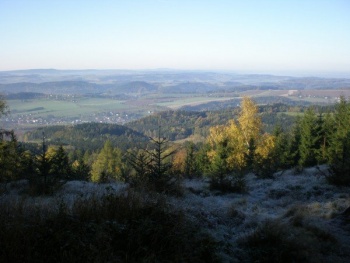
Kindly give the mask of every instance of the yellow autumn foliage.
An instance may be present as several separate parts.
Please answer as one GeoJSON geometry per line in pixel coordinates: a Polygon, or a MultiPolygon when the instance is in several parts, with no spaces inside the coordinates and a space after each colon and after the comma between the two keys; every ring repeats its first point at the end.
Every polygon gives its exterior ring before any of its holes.
{"type": "Polygon", "coordinates": [[[255,150],[253,155],[257,155],[259,160],[263,160],[267,158],[275,146],[275,139],[272,135],[266,134],[262,134],[262,123],[260,115],[259,117],[258,106],[249,98],[245,97],[242,101],[240,114],[238,120],[230,120],[227,125],[217,126],[211,128],[207,141],[211,148],[207,153],[209,161],[214,160],[218,153],[219,146],[224,147],[227,151],[227,156],[225,160],[227,165],[230,170],[240,170],[247,166],[247,156],[252,153],[249,152],[253,145],[255,150]]]}
{"type": "Polygon", "coordinates": [[[262,122],[258,112],[258,107],[255,103],[254,101],[247,97],[244,97],[242,100],[241,107],[241,111],[238,120],[239,126],[243,136],[245,144],[248,146],[251,139],[252,139],[257,142],[261,133],[262,127],[262,122]]]}
{"type": "Polygon", "coordinates": [[[268,158],[272,150],[274,149],[276,140],[275,136],[265,133],[265,134],[261,136],[259,143],[255,151],[255,154],[261,158],[258,159],[264,160],[268,158]]]}

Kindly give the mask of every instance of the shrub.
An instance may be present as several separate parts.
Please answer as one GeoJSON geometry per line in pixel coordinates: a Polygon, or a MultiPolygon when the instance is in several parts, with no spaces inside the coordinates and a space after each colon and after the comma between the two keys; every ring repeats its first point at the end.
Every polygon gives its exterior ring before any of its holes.
{"type": "Polygon", "coordinates": [[[245,255],[241,256],[248,262],[270,262],[268,263],[279,262],[330,262],[330,260],[326,260],[327,256],[336,256],[331,254],[337,251],[337,242],[333,236],[319,228],[311,225],[302,225],[294,226],[287,223],[282,223],[276,220],[271,220],[263,223],[255,230],[248,235],[242,238],[239,242],[240,246],[244,249],[245,255]]]}

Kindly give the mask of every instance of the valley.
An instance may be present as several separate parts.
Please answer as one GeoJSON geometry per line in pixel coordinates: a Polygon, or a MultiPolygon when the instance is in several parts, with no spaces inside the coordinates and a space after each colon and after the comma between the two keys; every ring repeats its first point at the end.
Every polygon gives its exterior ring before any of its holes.
{"type": "Polygon", "coordinates": [[[232,73],[208,72],[158,71],[151,72],[125,71],[81,71],[32,70],[28,71],[0,72],[0,94],[4,95],[10,110],[9,114],[1,119],[1,125],[8,129],[13,129],[20,133],[41,126],[71,124],[76,124],[90,122],[124,124],[157,113],[168,110],[209,111],[237,107],[241,98],[247,96],[254,98],[257,103],[263,105],[283,102],[288,105],[308,105],[312,104],[327,105],[335,104],[340,96],[350,97],[350,79],[308,78],[285,77],[269,75],[240,75],[232,73]]]}

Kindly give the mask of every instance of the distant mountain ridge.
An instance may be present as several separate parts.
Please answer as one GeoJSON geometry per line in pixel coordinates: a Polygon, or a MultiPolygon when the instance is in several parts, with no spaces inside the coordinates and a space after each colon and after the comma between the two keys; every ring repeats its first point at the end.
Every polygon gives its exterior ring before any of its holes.
{"type": "Polygon", "coordinates": [[[187,71],[169,71],[171,70],[157,71],[99,70],[66,70],[44,69],[35,69],[31,70],[5,71],[0,71],[0,93],[32,92],[45,93],[55,93],[60,94],[64,93],[75,94],[92,93],[99,94],[107,92],[111,94],[122,94],[135,93],[142,94],[151,92],[180,93],[203,93],[221,91],[232,91],[252,89],[266,90],[269,89],[278,89],[285,90],[294,89],[298,90],[305,89],[350,89],[350,78],[332,78],[277,76],[264,74],[240,74],[221,72],[187,71]]]}

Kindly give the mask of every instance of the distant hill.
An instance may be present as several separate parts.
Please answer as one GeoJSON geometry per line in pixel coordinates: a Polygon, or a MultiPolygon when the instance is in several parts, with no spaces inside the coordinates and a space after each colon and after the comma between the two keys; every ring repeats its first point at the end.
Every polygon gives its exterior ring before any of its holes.
{"type": "Polygon", "coordinates": [[[55,82],[33,83],[28,82],[24,82],[5,84],[0,84],[0,92],[11,94],[12,93],[29,92],[51,94],[76,94],[93,93],[100,92],[99,86],[97,84],[80,81],[59,81],[55,82]]]}
{"type": "Polygon", "coordinates": [[[46,96],[46,95],[42,93],[32,92],[21,92],[17,93],[12,93],[5,96],[5,99],[8,100],[22,100],[33,99],[42,98],[46,96]]]}
{"type": "Polygon", "coordinates": [[[158,87],[157,86],[147,82],[143,81],[131,81],[117,86],[117,91],[127,93],[139,93],[141,94],[150,92],[154,92],[158,91],[158,87]]]}
{"type": "Polygon", "coordinates": [[[164,93],[202,93],[228,91],[263,90],[287,90],[292,89],[296,90],[313,89],[350,89],[350,78],[344,78],[295,77],[252,74],[248,75],[227,74],[210,72],[152,71],[98,71],[94,70],[78,71],[61,71],[50,69],[46,70],[36,70],[20,71],[0,72],[0,93],[36,92],[40,93],[71,94],[84,94],[88,93],[101,94],[108,92],[114,94],[141,94],[160,91],[164,93]]]}
{"type": "MultiPolygon", "coordinates": [[[[214,101],[197,105],[187,105],[180,108],[180,110],[187,111],[195,111],[193,112],[200,111],[216,111],[223,110],[229,108],[237,107],[240,103],[241,99],[237,98],[238,99],[232,99],[224,101],[214,101]]],[[[310,102],[304,101],[299,101],[293,100],[287,97],[277,96],[267,96],[265,97],[256,97],[255,96],[254,101],[259,104],[270,104],[281,103],[285,104],[289,106],[307,106],[311,104],[310,102]]]]}
{"type": "Polygon", "coordinates": [[[212,92],[218,89],[218,85],[202,82],[184,82],[186,83],[181,83],[176,85],[168,86],[162,88],[162,91],[168,93],[204,93],[212,91],[212,92]]]}
{"type": "MultiPolygon", "coordinates": [[[[205,138],[209,133],[210,127],[226,124],[230,120],[237,119],[240,108],[236,104],[241,102],[238,100],[233,100],[231,107],[220,108],[218,105],[218,110],[200,111],[186,111],[182,110],[172,111],[166,111],[151,115],[135,121],[127,123],[126,126],[132,129],[151,137],[157,137],[159,126],[161,127],[161,135],[172,141],[185,139],[193,135],[205,138]]],[[[297,115],[295,113],[299,112],[302,113],[306,109],[308,104],[303,105],[295,103],[286,104],[282,101],[264,105],[260,105],[259,108],[264,126],[264,130],[268,132],[272,132],[276,124],[280,125],[286,130],[291,129],[297,115]],[[292,111],[295,114],[287,114],[292,111]]],[[[317,109],[321,112],[328,112],[331,106],[318,106],[317,109]]]]}
{"type": "Polygon", "coordinates": [[[21,93],[25,92],[26,93],[31,92],[35,93],[56,94],[102,94],[108,92],[115,94],[143,93],[156,92],[159,88],[155,85],[151,84],[147,82],[139,81],[125,82],[121,84],[100,84],[92,83],[84,81],[57,81],[53,82],[46,82],[40,83],[24,82],[0,84],[0,92],[6,94],[21,93]]]}
{"type": "Polygon", "coordinates": [[[204,112],[174,111],[164,111],[126,124],[126,126],[132,129],[151,137],[157,137],[159,126],[161,127],[161,135],[172,141],[184,139],[192,135],[206,136],[208,133],[209,127],[226,123],[230,119],[234,118],[238,111],[234,109],[227,109],[227,110],[204,112]]]}
{"type": "Polygon", "coordinates": [[[109,139],[113,145],[123,150],[135,147],[142,148],[148,143],[149,139],[141,133],[124,126],[115,124],[97,123],[85,123],[85,124],[61,126],[53,126],[42,128],[26,133],[24,137],[24,142],[33,141],[41,141],[43,134],[49,144],[57,144],[70,145],[79,149],[95,151],[102,148],[106,140],[109,139]]]}
{"type": "Polygon", "coordinates": [[[280,83],[282,87],[283,86],[289,87],[291,89],[333,89],[346,88],[350,88],[350,79],[344,78],[321,78],[309,77],[305,77],[303,78],[290,78],[289,80],[285,80],[280,83]]]}

